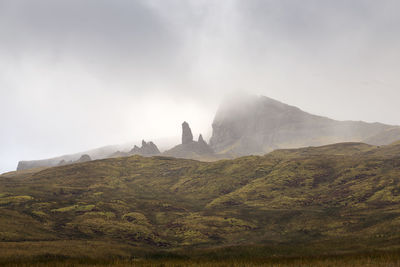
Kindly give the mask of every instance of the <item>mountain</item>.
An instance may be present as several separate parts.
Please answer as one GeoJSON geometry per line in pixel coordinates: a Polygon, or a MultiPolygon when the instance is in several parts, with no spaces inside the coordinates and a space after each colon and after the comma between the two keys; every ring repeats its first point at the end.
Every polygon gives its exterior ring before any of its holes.
{"type": "Polygon", "coordinates": [[[134,257],[138,251],[186,253],[204,248],[211,249],[227,248],[226,252],[240,253],[234,248],[239,247],[251,254],[261,250],[264,255],[321,255],[398,248],[400,237],[400,143],[379,147],[360,143],[343,143],[326,146],[295,149],[278,150],[263,156],[248,156],[235,159],[206,162],[160,156],[150,157],[134,156],[97,160],[44,169],[35,169],[13,172],[0,175],[0,256],[51,255],[78,257],[113,256],[134,257]]]}
{"type": "Polygon", "coordinates": [[[231,98],[222,103],[215,117],[212,125],[213,131],[210,141],[210,145],[216,153],[230,154],[236,156],[256,154],[264,154],[275,149],[286,148],[295,148],[309,146],[317,146],[341,142],[364,142],[376,145],[386,145],[400,139],[400,127],[387,125],[379,123],[368,123],[357,121],[339,121],[307,113],[296,107],[285,104],[264,96],[242,96],[231,98]]]}
{"type": "Polygon", "coordinates": [[[398,127],[392,127],[380,132],[377,134],[373,136],[366,138],[363,142],[373,145],[386,145],[400,140],[400,128],[398,127]]]}
{"type": "MultiPolygon", "coordinates": [[[[262,155],[276,149],[287,148],[296,148],[310,146],[318,146],[342,142],[362,142],[374,145],[387,145],[400,139],[400,127],[376,123],[369,123],[358,121],[339,121],[307,113],[296,107],[288,105],[264,96],[240,96],[228,99],[221,104],[212,124],[213,132],[208,145],[200,134],[198,141],[194,141],[192,132],[187,122],[182,123],[182,143],[166,150],[163,155],[182,158],[210,161],[232,158],[248,155],[262,155]]],[[[93,159],[98,159],[129,156],[134,154],[149,156],[160,154],[158,147],[152,142],[147,143],[142,140],[142,148],[135,145],[134,149],[129,150],[127,145],[123,146],[109,146],[80,153],[42,160],[20,161],[17,168],[19,170],[42,167],[50,167],[70,163],[79,159],[82,154],[87,154],[93,159]]]]}

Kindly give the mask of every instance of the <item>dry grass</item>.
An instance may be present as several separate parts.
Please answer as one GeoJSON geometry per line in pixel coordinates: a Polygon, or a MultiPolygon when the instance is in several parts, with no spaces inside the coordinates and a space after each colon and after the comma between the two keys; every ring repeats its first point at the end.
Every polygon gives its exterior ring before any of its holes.
{"type": "Polygon", "coordinates": [[[30,266],[37,267],[44,267],[53,266],[57,267],[78,266],[107,266],[118,267],[127,266],[150,267],[189,267],[193,266],[204,267],[218,266],[223,267],[242,267],[265,266],[281,267],[286,266],[307,267],[305,266],[328,267],[332,266],[351,267],[372,267],[381,266],[383,267],[400,266],[400,254],[397,252],[382,252],[380,253],[363,254],[355,255],[331,256],[300,258],[277,258],[246,260],[236,259],[218,260],[190,260],[174,259],[142,260],[138,259],[134,260],[108,260],[99,261],[88,259],[73,259],[41,258],[33,259],[30,261],[17,261],[7,263],[3,262],[4,266],[10,266],[26,267],[30,266]]]}
{"type": "Polygon", "coordinates": [[[399,266],[398,255],[393,253],[359,254],[383,248],[394,250],[400,247],[400,144],[379,149],[360,144],[340,144],[318,148],[278,151],[265,156],[251,156],[209,163],[190,160],[160,157],[146,158],[137,156],[102,160],[45,169],[33,172],[11,173],[0,175],[0,260],[0,264],[27,266],[88,266],[92,265],[115,266],[350,266],[399,266]],[[176,253],[174,257],[155,257],[147,253],[176,253]],[[350,256],[332,257],[315,257],[319,255],[333,255],[340,253],[354,253],[350,256]],[[136,261],[125,261],[132,258],[136,261]]]}

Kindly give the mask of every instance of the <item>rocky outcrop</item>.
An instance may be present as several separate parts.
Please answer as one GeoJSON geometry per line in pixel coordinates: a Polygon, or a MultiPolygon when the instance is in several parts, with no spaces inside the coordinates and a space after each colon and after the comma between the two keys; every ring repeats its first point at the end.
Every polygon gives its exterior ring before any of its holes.
{"type": "Polygon", "coordinates": [[[134,145],[133,149],[129,152],[132,154],[141,154],[141,148],[136,145],[134,145]]]}
{"type": "Polygon", "coordinates": [[[182,122],[182,144],[176,146],[171,149],[164,152],[163,155],[171,156],[175,157],[184,158],[207,160],[215,159],[215,155],[212,149],[204,140],[201,134],[199,136],[198,141],[193,141],[193,135],[189,126],[188,122],[182,122]]]}
{"type": "Polygon", "coordinates": [[[207,146],[207,144],[204,140],[202,136],[202,134],[200,134],[198,139],[198,143],[201,144],[206,144],[207,146]]]}
{"type": "Polygon", "coordinates": [[[157,146],[152,142],[145,142],[143,139],[142,141],[142,145],[143,146],[139,147],[135,145],[133,149],[130,152],[130,154],[133,154],[147,156],[156,155],[160,154],[160,152],[157,146]]]}
{"type": "Polygon", "coordinates": [[[17,167],[17,171],[20,170],[24,170],[42,167],[47,167],[56,166],[59,162],[60,160],[58,159],[54,161],[49,159],[47,160],[39,160],[23,161],[19,161],[17,167]]]}
{"type": "Polygon", "coordinates": [[[193,142],[193,135],[188,123],[185,120],[182,124],[182,144],[187,144],[193,142]]]}
{"type": "Polygon", "coordinates": [[[90,156],[87,154],[83,154],[76,162],[78,163],[83,162],[87,162],[92,160],[90,156]]]}
{"type": "MultiPolygon", "coordinates": [[[[362,142],[371,137],[377,136],[382,137],[378,134],[394,128],[393,126],[376,123],[368,123],[356,121],[337,121],[324,117],[313,115],[303,111],[296,107],[288,105],[264,96],[240,96],[240,97],[228,99],[221,105],[212,124],[213,130],[212,136],[209,143],[216,153],[228,153],[234,156],[238,156],[256,154],[264,154],[275,149],[286,148],[294,148],[325,145],[334,143],[345,142],[362,142]]],[[[376,140],[385,142],[380,144],[387,144],[391,141],[395,140],[397,137],[390,136],[387,143],[385,138],[374,138],[374,144],[379,144],[376,140]]],[[[396,131],[391,130],[389,134],[396,135],[396,131]]]]}

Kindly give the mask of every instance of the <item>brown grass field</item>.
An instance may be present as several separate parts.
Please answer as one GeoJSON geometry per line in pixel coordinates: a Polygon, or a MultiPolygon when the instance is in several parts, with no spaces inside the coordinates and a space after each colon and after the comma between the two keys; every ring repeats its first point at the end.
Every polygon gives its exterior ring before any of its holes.
{"type": "Polygon", "coordinates": [[[163,157],[146,158],[138,156],[115,158],[0,175],[0,266],[400,266],[400,144],[378,147],[357,143],[345,143],[321,147],[274,151],[264,156],[253,156],[209,162],[163,157]]]}
{"type": "Polygon", "coordinates": [[[165,267],[171,266],[172,267],[195,266],[204,267],[218,266],[225,267],[239,267],[262,266],[271,266],[275,267],[292,266],[304,267],[308,266],[325,267],[333,266],[354,267],[382,266],[383,267],[400,266],[400,255],[398,251],[395,252],[375,252],[367,254],[360,254],[328,256],[291,258],[246,259],[228,259],[224,260],[190,259],[140,259],[126,260],[122,259],[106,260],[102,260],[98,261],[89,259],[65,259],[54,257],[27,258],[6,262],[2,261],[2,266],[19,266],[23,267],[34,266],[40,267],[57,266],[63,267],[72,266],[122,266],[165,267]]]}

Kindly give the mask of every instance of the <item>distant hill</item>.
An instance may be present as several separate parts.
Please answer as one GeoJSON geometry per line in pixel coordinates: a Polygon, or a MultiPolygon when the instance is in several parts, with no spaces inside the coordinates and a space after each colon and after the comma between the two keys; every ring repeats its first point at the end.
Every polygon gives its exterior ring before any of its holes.
{"type": "Polygon", "coordinates": [[[398,127],[392,127],[380,132],[377,134],[373,136],[369,137],[364,140],[362,140],[366,143],[374,145],[385,145],[390,144],[394,142],[400,141],[400,128],[398,127]]]}
{"type": "Polygon", "coordinates": [[[368,123],[357,121],[338,121],[323,117],[310,114],[296,107],[288,105],[264,96],[242,96],[229,99],[222,103],[216,115],[212,125],[213,131],[210,143],[215,152],[238,156],[256,154],[264,154],[275,149],[325,145],[340,142],[364,142],[375,145],[386,145],[400,139],[400,127],[387,125],[379,123],[368,123]]]}
{"type": "MultiPolygon", "coordinates": [[[[25,160],[19,161],[17,166],[17,170],[24,170],[34,168],[50,167],[57,166],[61,163],[70,163],[78,160],[83,155],[89,155],[93,159],[102,159],[106,158],[128,156],[136,154],[141,154],[152,155],[157,154],[157,151],[147,150],[149,146],[154,146],[150,142],[145,144],[143,149],[143,141],[141,141],[142,146],[141,146],[143,150],[132,150],[139,142],[134,142],[123,144],[106,146],[72,154],[69,154],[52,158],[36,160],[25,160]]],[[[176,143],[174,138],[161,138],[157,140],[159,145],[161,143],[163,150],[166,147],[170,147],[172,143],[176,143]]],[[[154,150],[154,147],[150,148],[154,150]]],[[[158,146],[156,149],[158,150],[158,146]]]]}
{"type": "Polygon", "coordinates": [[[124,147],[123,145],[110,145],[78,153],[60,156],[52,158],[39,160],[27,160],[19,161],[17,166],[17,170],[24,170],[33,168],[48,167],[57,166],[57,165],[76,161],[80,159],[82,155],[89,155],[93,159],[100,159],[108,157],[112,153],[124,147]]]}
{"type": "Polygon", "coordinates": [[[153,157],[132,156],[91,161],[44,169],[19,171],[0,175],[0,255],[47,255],[90,256],[89,247],[100,253],[127,256],[139,249],[155,252],[160,251],[194,250],[204,248],[242,247],[263,249],[274,255],[286,255],[327,254],[397,248],[399,244],[400,234],[400,144],[377,147],[360,143],[343,143],[326,146],[296,149],[278,150],[263,156],[248,156],[230,160],[207,162],[159,156],[153,157]]]}

